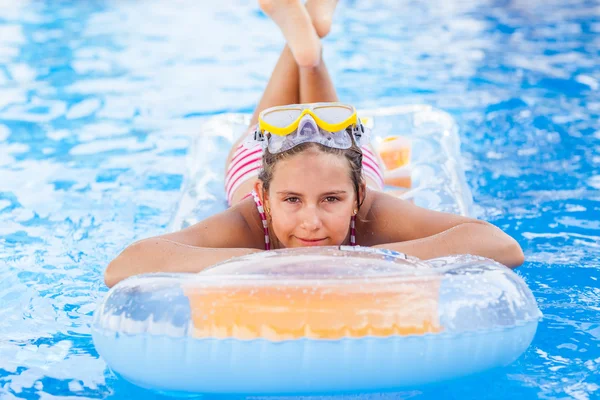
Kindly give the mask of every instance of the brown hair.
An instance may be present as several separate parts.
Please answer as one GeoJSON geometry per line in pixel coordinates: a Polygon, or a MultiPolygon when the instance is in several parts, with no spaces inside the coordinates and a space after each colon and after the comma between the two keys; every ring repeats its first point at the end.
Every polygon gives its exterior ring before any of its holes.
{"type": "Polygon", "coordinates": [[[268,191],[270,183],[273,178],[274,168],[279,161],[289,158],[302,152],[311,149],[317,149],[323,153],[332,154],[339,156],[343,156],[347,159],[350,169],[350,177],[353,183],[355,190],[358,210],[362,204],[365,198],[360,199],[360,185],[364,180],[362,170],[362,159],[363,155],[362,151],[353,140],[351,148],[345,149],[340,149],[328,147],[320,144],[311,142],[299,144],[284,152],[272,154],[267,147],[263,153],[262,162],[262,169],[257,178],[262,182],[264,190],[268,191]]]}

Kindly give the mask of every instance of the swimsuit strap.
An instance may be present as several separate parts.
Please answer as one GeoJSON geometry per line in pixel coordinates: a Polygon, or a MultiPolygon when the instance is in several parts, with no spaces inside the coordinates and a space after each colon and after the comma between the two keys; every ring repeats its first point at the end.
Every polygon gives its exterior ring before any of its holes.
{"type": "Polygon", "coordinates": [[[252,190],[251,194],[255,202],[262,221],[265,238],[265,250],[270,250],[270,239],[268,227],[268,223],[264,209],[262,203],[255,190],[252,190]]]}
{"type": "MultiPolygon", "coordinates": [[[[270,239],[268,227],[268,223],[265,211],[262,203],[255,190],[252,190],[251,194],[253,198],[262,221],[265,238],[265,250],[270,250],[270,239]]],[[[351,218],[350,227],[350,246],[356,246],[356,217],[354,214],[351,218]]]]}
{"type": "Polygon", "coordinates": [[[352,215],[350,225],[350,246],[356,246],[356,215],[352,215]]]}

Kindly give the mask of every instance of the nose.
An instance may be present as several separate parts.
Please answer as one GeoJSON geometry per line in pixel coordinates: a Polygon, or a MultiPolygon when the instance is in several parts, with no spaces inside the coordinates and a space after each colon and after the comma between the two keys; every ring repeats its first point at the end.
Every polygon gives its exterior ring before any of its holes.
{"type": "Polygon", "coordinates": [[[308,231],[315,231],[319,230],[322,226],[322,222],[320,217],[318,208],[312,204],[307,206],[303,207],[301,219],[301,227],[308,231]]]}

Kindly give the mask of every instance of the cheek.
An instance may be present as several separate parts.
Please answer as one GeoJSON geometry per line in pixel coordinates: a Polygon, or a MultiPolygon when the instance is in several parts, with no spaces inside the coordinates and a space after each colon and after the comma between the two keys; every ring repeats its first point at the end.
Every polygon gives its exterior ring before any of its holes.
{"type": "Polygon", "coordinates": [[[341,211],[334,214],[327,215],[324,220],[325,224],[329,230],[333,233],[334,232],[338,235],[344,235],[348,232],[350,225],[351,211],[341,211]]]}
{"type": "Polygon", "coordinates": [[[350,229],[350,217],[345,217],[340,219],[337,225],[339,227],[337,230],[341,236],[346,236],[350,229]]]}
{"type": "Polygon", "coordinates": [[[293,216],[287,213],[283,212],[276,212],[272,217],[271,224],[272,228],[277,236],[281,238],[293,231],[297,224],[293,216]]]}

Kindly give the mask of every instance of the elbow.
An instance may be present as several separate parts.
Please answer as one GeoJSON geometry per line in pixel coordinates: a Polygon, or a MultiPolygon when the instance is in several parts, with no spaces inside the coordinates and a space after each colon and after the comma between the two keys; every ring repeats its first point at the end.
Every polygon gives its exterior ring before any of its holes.
{"type": "Polygon", "coordinates": [[[514,257],[514,261],[512,265],[509,267],[514,268],[515,268],[522,265],[525,261],[525,257],[522,249],[520,245],[515,240],[514,251],[513,249],[514,257]]]}
{"type": "Polygon", "coordinates": [[[494,238],[492,244],[493,242],[494,250],[490,249],[493,256],[489,257],[494,259],[499,262],[512,269],[519,267],[524,263],[525,257],[522,249],[519,243],[512,237],[504,232],[499,228],[489,223],[482,221],[478,221],[478,224],[489,227],[491,228],[493,233],[490,237],[494,238]]]}
{"type": "Polygon", "coordinates": [[[512,269],[516,268],[522,265],[525,261],[525,257],[522,249],[518,242],[513,238],[509,237],[508,243],[503,250],[503,258],[502,263],[508,267],[512,269]]]}
{"type": "Polygon", "coordinates": [[[126,270],[126,264],[123,259],[124,254],[127,250],[126,248],[119,256],[109,263],[104,273],[104,281],[107,287],[111,288],[112,287],[127,277],[126,270]]]}
{"type": "Polygon", "coordinates": [[[138,265],[140,261],[139,256],[144,254],[144,243],[141,241],[131,245],[124,250],[112,261],[108,265],[104,273],[104,281],[107,287],[111,288],[112,287],[121,281],[140,272],[136,272],[136,265],[138,265]]]}
{"type": "Polygon", "coordinates": [[[120,256],[118,258],[109,263],[104,273],[104,281],[107,287],[111,288],[123,279],[125,278],[119,275],[120,266],[118,260],[120,256]]]}

